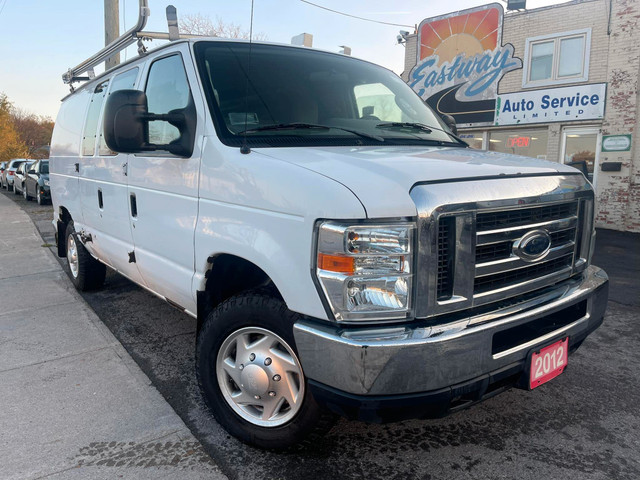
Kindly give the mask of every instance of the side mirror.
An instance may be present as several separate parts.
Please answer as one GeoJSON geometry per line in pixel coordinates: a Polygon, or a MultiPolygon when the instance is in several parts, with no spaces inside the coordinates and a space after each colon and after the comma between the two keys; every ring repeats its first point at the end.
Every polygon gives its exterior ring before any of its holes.
{"type": "Polygon", "coordinates": [[[448,114],[442,114],[441,117],[445,124],[447,125],[454,135],[458,134],[456,122],[453,116],[452,116],[448,114]]]}
{"type": "Polygon", "coordinates": [[[147,98],[144,92],[136,90],[120,90],[110,94],[105,105],[104,124],[104,138],[107,145],[113,151],[123,153],[138,153],[148,151],[164,150],[178,156],[187,157],[192,156],[195,137],[196,118],[195,107],[191,98],[186,108],[171,111],[166,114],[157,114],[149,113],[147,98]],[[166,145],[149,144],[149,121],[165,121],[176,127],[180,133],[180,137],[166,145]]]}

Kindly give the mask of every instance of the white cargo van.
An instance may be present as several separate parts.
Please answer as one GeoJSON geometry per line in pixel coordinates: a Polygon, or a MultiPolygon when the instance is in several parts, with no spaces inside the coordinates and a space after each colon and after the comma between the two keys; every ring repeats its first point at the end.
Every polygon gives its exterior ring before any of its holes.
{"type": "Polygon", "coordinates": [[[206,402],[221,425],[243,441],[267,448],[285,448],[327,428],[333,413],[373,422],[448,414],[515,386],[533,389],[563,372],[569,356],[602,321],[608,296],[607,274],[590,263],[594,236],[592,187],[578,171],[560,164],[467,148],[397,75],[379,66],[346,56],[297,47],[216,39],[176,40],[90,80],[64,99],[55,125],[50,156],[51,186],[59,255],[67,257],[74,285],[81,290],[101,287],[108,266],[198,320],[196,373],[206,402]]]}

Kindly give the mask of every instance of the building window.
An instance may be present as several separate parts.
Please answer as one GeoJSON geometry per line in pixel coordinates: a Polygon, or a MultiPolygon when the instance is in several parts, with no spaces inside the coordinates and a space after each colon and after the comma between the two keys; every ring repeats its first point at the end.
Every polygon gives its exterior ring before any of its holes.
{"type": "Polygon", "coordinates": [[[541,159],[547,159],[548,129],[541,129],[525,129],[497,131],[489,131],[489,150],[499,152],[519,155],[541,159]]]}
{"type": "Polygon", "coordinates": [[[480,131],[465,131],[464,133],[460,133],[459,136],[461,138],[472,148],[481,150],[483,149],[484,137],[484,132],[480,131]]]}
{"type": "Polygon", "coordinates": [[[547,85],[554,85],[587,81],[588,77],[591,29],[586,29],[558,34],[530,38],[526,40],[524,69],[523,76],[523,87],[535,87],[547,85]]]}

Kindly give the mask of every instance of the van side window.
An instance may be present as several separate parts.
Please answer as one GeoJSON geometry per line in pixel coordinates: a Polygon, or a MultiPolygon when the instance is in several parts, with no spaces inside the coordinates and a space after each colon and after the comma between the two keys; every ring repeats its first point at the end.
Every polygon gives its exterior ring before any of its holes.
{"type": "MultiPolygon", "coordinates": [[[[134,89],[139,70],[140,68],[136,67],[127,71],[117,75],[112,79],[111,86],[109,90],[109,95],[119,90],[130,89],[134,89]]],[[[112,156],[117,154],[109,149],[103,137],[103,128],[101,128],[99,134],[99,156],[112,156]]]]}
{"type": "Polygon", "coordinates": [[[95,89],[89,106],[83,134],[82,149],[82,156],[90,156],[94,155],[96,141],[98,120],[106,92],[109,81],[108,79],[98,85],[95,89]]]}
{"type": "MultiPolygon", "coordinates": [[[[183,62],[180,55],[173,55],[156,60],[151,66],[148,77],[145,91],[148,99],[148,109],[150,113],[159,114],[165,114],[173,110],[185,108],[191,99],[191,94],[183,62]]],[[[153,144],[167,144],[179,138],[180,134],[178,129],[165,121],[151,121],[149,125],[149,142],[153,144]]]]}

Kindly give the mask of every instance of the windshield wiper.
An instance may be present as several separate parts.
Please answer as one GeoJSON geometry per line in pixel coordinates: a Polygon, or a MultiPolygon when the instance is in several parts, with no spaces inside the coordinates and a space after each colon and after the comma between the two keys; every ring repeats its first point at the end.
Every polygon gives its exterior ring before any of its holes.
{"type": "MultiPolygon", "coordinates": [[[[376,128],[410,128],[417,129],[426,133],[430,133],[434,130],[440,131],[448,135],[464,146],[468,148],[468,143],[467,143],[459,137],[451,132],[440,128],[434,127],[430,127],[424,124],[419,123],[405,122],[391,122],[387,123],[376,124],[376,128]]],[[[442,143],[455,143],[453,142],[439,142],[442,143]]]]}
{"type": "Polygon", "coordinates": [[[387,123],[381,123],[376,125],[376,128],[386,129],[395,128],[408,128],[417,129],[422,131],[426,133],[430,133],[434,130],[428,126],[420,123],[408,122],[389,122],[387,123]]]}
{"type": "Polygon", "coordinates": [[[315,129],[326,130],[335,129],[344,131],[361,137],[375,140],[379,142],[384,142],[384,138],[377,135],[367,133],[343,127],[324,125],[296,122],[285,123],[269,125],[253,128],[238,132],[238,134],[251,133],[263,131],[289,130],[298,129],[315,129]]]}

